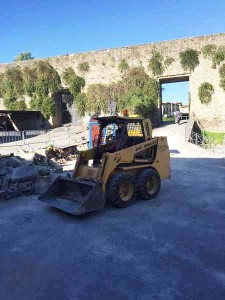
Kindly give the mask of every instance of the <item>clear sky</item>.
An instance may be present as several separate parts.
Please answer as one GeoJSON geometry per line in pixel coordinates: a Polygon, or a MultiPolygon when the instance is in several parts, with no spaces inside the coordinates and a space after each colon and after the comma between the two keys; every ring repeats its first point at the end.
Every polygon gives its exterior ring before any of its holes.
{"type": "Polygon", "coordinates": [[[166,84],[162,84],[162,89],[163,87],[162,94],[162,101],[165,102],[183,102],[181,103],[185,105],[189,104],[189,83],[188,81],[186,82],[170,83],[166,84]]]}
{"type": "Polygon", "coordinates": [[[45,57],[76,52],[81,52],[89,50],[99,49],[146,43],[157,41],[223,32],[225,31],[225,0],[210,1],[186,0],[159,0],[157,1],[147,0],[53,0],[0,0],[0,62],[11,62],[19,52],[31,51],[35,57],[45,57]]]}
{"type": "Polygon", "coordinates": [[[34,57],[38,58],[91,50],[147,43],[172,39],[218,33],[225,31],[225,0],[212,1],[200,0],[158,0],[156,1],[148,0],[40,0],[0,0],[0,63],[13,61],[18,53],[31,51],[34,57]]]}

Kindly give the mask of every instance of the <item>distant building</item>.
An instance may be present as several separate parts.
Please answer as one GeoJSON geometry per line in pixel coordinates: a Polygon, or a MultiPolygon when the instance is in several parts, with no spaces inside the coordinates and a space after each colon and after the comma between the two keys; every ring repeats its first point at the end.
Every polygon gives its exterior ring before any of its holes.
{"type": "Polygon", "coordinates": [[[180,110],[180,106],[182,106],[182,102],[162,102],[162,116],[173,116],[175,111],[180,110]]]}

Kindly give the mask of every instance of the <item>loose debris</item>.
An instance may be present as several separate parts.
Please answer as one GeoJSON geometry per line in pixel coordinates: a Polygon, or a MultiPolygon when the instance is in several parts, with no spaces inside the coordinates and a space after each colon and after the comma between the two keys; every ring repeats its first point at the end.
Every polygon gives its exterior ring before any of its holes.
{"type": "Polygon", "coordinates": [[[0,156],[0,200],[4,200],[19,196],[20,195],[25,193],[32,194],[34,190],[34,184],[38,177],[38,173],[34,165],[27,165],[27,161],[17,156],[7,155],[9,156],[0,156]]]}
{"type": "Polygon", "coordinates": [[[72,161],[77,159],[78,151],[76,146],[69,146],[58,148],[52,146],[47,148],[47,158],[50,162],[52,160],[58,163],[59,164],[64,164],[68,161],[72,161]]]}
{"type": "Polygon", "coordinates": [[[57,175],[57,173],[63,172],[63,167],[68,162],[76,162],[78,151],[75,145],[59,148],[51,147],[53,146],[38,151],[34,153],[25,153],[23,150],[23,158],[19,156],[14,156],[13,154],[0,156],[0,201],[5,200],[22,195],[37,194],[43,192],[57,175]]]}

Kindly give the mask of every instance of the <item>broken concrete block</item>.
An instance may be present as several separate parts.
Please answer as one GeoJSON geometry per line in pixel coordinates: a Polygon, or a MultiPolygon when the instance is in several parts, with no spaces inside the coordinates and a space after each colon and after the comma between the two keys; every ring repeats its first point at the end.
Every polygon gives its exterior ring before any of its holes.
{"type": "Polygon", "coordinates": [[[11,179],[11,175],[10,174],[6,174],[8,175],[5,175],[3,179],[1,188],[4,189],[8,187],[11,179]]]}
{"type": "Polygon", "coordinates": [[[63,170],[62,166],[59,166],[57,162],[53,159],[49,159],[49,162],[48,160],[49,165],[51,165],[57,173],[62,173],[63,171],[63,170]]]}
{"type": "Polygon", "coordinates": [[[14,186],[9,187],[11,188],[6,189],[6,194],[7,192],[6,199],[8,199],[13,198],[18,196],[20,195],[20,191],[19,191],[18,187],[14,186]]]}
{"type": "Polygon", "coordinates": [[[8,169],[5,167],[1,167],[0,170],[0,176],[3,176],[7,174],[8,173],[8,169]]]}
{"type": "Polygon", "coordinates": [[[49,176],[50,174],[50,168],[46,167],[43,167],[37,166],[38,168],[38,174],[41,176],[49,176]]]}
{"type": "Polygon", "coordinates": [[[38,175],[37,170],[35,166],[24,166],[26,167],[21,167],[13,169],[13,172],[11,177],[11,181],[12,183],[16,183],[28,181],[36,181],[38,177],[38,175]]]}
{"type": "Polygon", "coordinates": [[[38,153],[35,153],[34,156],[33,160],[34,164],[39,165],[47,165],[47,157],[38,153]]]}
{"type": "Polygon", "coordinates": [[[31,181],[25,181],[27,182],[22,182],[18,184],[18,188],[20,192],[20,193],[29,192],[31,194],[33,194],[34,190],[34,183],[31,181]]]}
{"type": "Polygon", "coordinates": [[[6,190],[0,190],[0,201],[6,200],[7,198],[7,194],[6,190]]]}
{"type": "Polygon", "coordinates": [[[24,165],[24,160],[18,156],[10,156],[12,157],[8,157],[6,161],[6,163],[8,167],[12,167],[15,168],[20,167],[24,165]]]}

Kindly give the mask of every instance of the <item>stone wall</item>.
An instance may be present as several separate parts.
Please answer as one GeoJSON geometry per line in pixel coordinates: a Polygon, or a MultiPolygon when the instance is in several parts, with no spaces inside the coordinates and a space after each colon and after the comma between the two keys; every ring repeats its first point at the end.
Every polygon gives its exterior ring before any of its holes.
{"type": "MultiPolygon", "coordinates": [[[[224,108],[225,100],[225,92],[219,86],[219,79],[218,68],[213,70],[211,61],[203,58],[200,54],[200,64],[191,74],[183,71],[179,61],[179,53],[187,48],[192,48],[200,51],[203,46],[208,44],[225,45],[225,33],[212,35],[173,40],[163,42],[134,46],[125,47],[80,53],[71,54],[47,58],[45,59],[61,74],[66,67],[72,67],[78,75],[85,77],[86,85],[94,83],[108,83],[122,79],[122,75],[118,70],[118,65],[122,59],[126,59],[130,67],[143,66],[148,74],[152,76],[151,72],[146,69],[153,49],[155,49],[161,53],[164,58],[172,56],[175,60],[170,66],[166,68],[164,72],[158,79],[165,78],[169,78],[179,76],[189,76],[190,84],[190,93],[191,103],[190,108],[200,120],[206,130],[225,132],[225,112],[224,108]],[[198,87],[205,81],[212,83],[215,90],[210,104],[206,105],[201,104],[198,97],[198,87]],[[78,67],[79,63],[86,61],[89,65],[90,69],[88,73],[79,72],[78,67]]],[[[35,60],[17,63],[13,63],[9,65],[19,65],[22,67],[26,65],[32,65],[35,60]]],[[[0,72],[4,71],[8,64],[0,64],[0,72]]]]}

